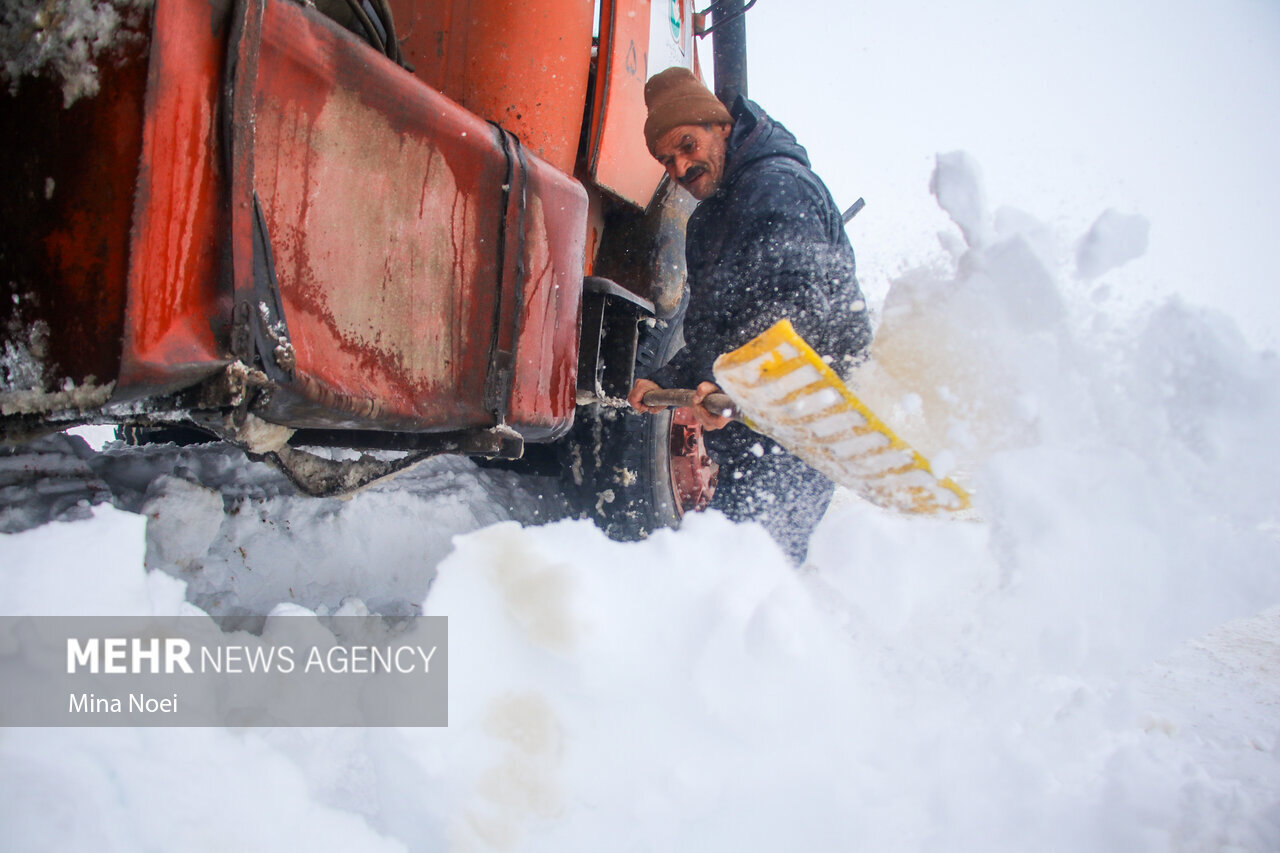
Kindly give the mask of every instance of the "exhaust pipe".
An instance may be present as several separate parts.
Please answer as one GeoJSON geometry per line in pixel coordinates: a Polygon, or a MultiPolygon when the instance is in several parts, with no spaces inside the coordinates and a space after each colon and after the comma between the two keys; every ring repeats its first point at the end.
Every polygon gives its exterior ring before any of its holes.
{"type": "Polygon", "coordinates": [[[699,34],[706,35],[714,30],[713,53],[713,65],[716,90],[715,95],[730,109],[738,96],[748,97],[748,82],[746,48],[746,22],[745,13],[757,0],[718,0],[704,13],[710,16],[710,21],[699,34]]]}

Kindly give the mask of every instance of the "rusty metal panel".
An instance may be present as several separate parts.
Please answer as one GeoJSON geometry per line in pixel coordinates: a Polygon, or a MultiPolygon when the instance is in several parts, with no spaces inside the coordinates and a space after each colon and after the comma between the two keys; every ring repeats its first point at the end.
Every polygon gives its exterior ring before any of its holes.
{"type": "Polygon", "coordinates": [[[215,331],[225,326],[230,307],[219,299],[219,243],[225,233],[215,120],[225,42],[227,2],[175,2],[158,4],[141,33],[118,41],[122,54],[100,64],[101,91],[62,110],[59,95],[47,81],[27,81],[20,96],[4,100],[7,161],[16,167],[6,178],[22,185],[7,187],[4,238],[16,241],[2,250],[12,293],[5,333],[39,345],[44,357],[43,396],[26,394],[24,408],[33,413],[69,408],[90,412],[104,404],[164,393],[194,383],[227,362],[215,331]]]}
{"type": "Polygon", "coordinates": [[[311,426],[462,427],[494,423],[483,398],[494,319],[503,182],[507,165],[495,129],[438,95],[343,31],[293,6],[275,2],[266,4],[254,102],[253,185],[261,199],[296,359],[294,393],[277,394],[274,406],[284,422],[311,426]]]}
{"type": "Polygon", "coordinates": [[[295,427],[456,432],[506,422],[534,440],[555,435],[571,422],[587,202],[580,184],[524,150],[514,138],[451,102],[314,12],[276,0],[171,0],[156,5],[153,35],[132,40],[128,53],[104,68],[102,94],[63,111],[55,88],[36,79],[0,101],[4,150],[11,165],[0,202],[0,261],[10,291],[3,301],[4,413],[44,413],[166,393],[199,380],[237,356],[260,361],[277,386],[262,402],[263,415],[295,427]],[[235,334],[238,322],[269,309],[288,346],[267,352],[262,341],[235,334]]]}
{"type": "Polygon", "coordinates": [[[120,48],[100,67],[101,91],[96,97],[83,97],[64,109],[62,89],[55,82],[39,78],[21,80],[17,92],[0,92],[0,157],[6,165],[0,178],[0,289],[0,414],[31,414],[96,407],[107,401],[118,375],[128,267],[129,230],[138,169],[147,65],[147,38],[124,39],[120,48]]]}
{"type": "Polygon", "coordinates": [[[571,175],[577,156],[589,78],[594,0],[390,0],[405,57],[423,81],[481,117],[495,122],[519,138],[534,154],[571,175]]]}
{"type": "Polygon", "coordinates": [[[230,316],[228,296],[220,281],[222,244],[228,230],[218,128],[218,96],[223,75],[230,2],[167,2],[156,7],[137,185],[119,396],[154,394],[186,386],[214,372],[226,362],[226,329],[230,316]]]}
{"type": "Polygon", "coordinates": [[[581,315],[582,267],[586,241],[588,200],[582,186],[536,158],[529,158],[526,179],[526,206],[522,242],[522,262],[524,275],[513,381],[509,406],[509,418],[530,441],[555,438],[571,426],[575,407],[581,315]]]}
{"type": "MultiPolygon", "coordinates": [[[[527,241],[524,230],[547,220],[524,212],[539,203],[536,189],[524,189],[524,166],[515,157],[515,141],[425,85],[320,16],[287,3],[267,2],[262,10],[260,50],[253,79],[252,116],[236,116],[235,169],[252,176],[273,256],[281,306],[295,360],[265,411],[273,419],[295,426],[433,430],[488,426],[506,420],[514,427],[559,428],[563,400],[546,400],[511,411],[510,398],[530,381],[513,377],[511,361],[523,345],[522,303],[531,291],[544,307],[530,328],[576,324],[576,296],[549,302],[541,296],[541,277],[530,292],[519,246],[543,243],[556,263],[553,282],[570,291],[580,287],[581,266],[586,200],[579,187],[557,172],[560,182],[577,188],[557,201],[573,209],[563,221],[574,227],[527,241]],[[567,318],[546,311],[573,311],[567,318]]],[[[538,353],[527,369],[542,372],[568,356],[538,353]]],[[[236,210],[251,204],[244,192],[233,188],[236,210]]],[[[236,240],[245,240],[245,225],[235,224],[236,240]]],[[[237,289],[246,273],[237,267],[237,289]]],[[[567,355],[576,357],[576,338],[567,355]]]]}

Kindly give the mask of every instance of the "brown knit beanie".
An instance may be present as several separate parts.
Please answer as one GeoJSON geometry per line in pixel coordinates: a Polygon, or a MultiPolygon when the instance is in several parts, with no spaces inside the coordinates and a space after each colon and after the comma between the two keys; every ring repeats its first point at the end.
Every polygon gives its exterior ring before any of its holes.
{"type": "Polygon", "coordinates": [[[653,154],[658,140],[672,129],[684,125],[701,125],[711,123],[732,123],[732,119],[727,109],[704,85],[700,83],[689,69],[677,66],[662,71],[647,81],[644,92],[648,113],[644,128],[645,139],[649,150],[653,154]]]}

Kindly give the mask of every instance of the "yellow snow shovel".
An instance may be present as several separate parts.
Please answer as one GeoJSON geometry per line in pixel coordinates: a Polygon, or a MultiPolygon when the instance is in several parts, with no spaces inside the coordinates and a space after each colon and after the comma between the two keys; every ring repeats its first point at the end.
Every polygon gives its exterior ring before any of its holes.
{"type": "MultiPolygon", "coordinates": [[[[953,481],[935,477],[927,460],[905,443],[848,389],[843,381],[784,319],[745,345],[718,358],[713,366],[714,378],[728,398],[711,395],[704,404],[712,412],[733,408],[735,417],[755,431],[767,435],[814,468],[878,506],[918,514],[960,513],[970,507],[969,495],[953,481]]],[[[692,391],[663,391],[647,393],[645,403],[652,405],[688,405],[692,391]]]]}

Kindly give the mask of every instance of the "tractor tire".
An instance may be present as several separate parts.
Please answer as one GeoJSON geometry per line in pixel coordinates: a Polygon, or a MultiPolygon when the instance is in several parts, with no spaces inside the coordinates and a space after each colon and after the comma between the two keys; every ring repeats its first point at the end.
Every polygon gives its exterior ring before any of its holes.
{"type": "MultiPolygon", "coordinates": [[[[699,430],[689,417],[670,409],[654,415],[639,414],[628,408],[621,409],[592,405],[579,408],[573,431],[561,442],[562,466],[566,496],[576,516],[591,519],[611,538],[628,542],[644,538],[656,529],[678,526],[683,513],[704,508],[714,486],[714,466],[702,447],[699,430]],[[691,487],[681,472],[697,469],[710,479],[710,488],[691,487]]],[[[671,359],[684,343],[679,318],[669,322],[655,321],[641,323],[636,363],[636,376],[645,376],[671,359]]]]}

